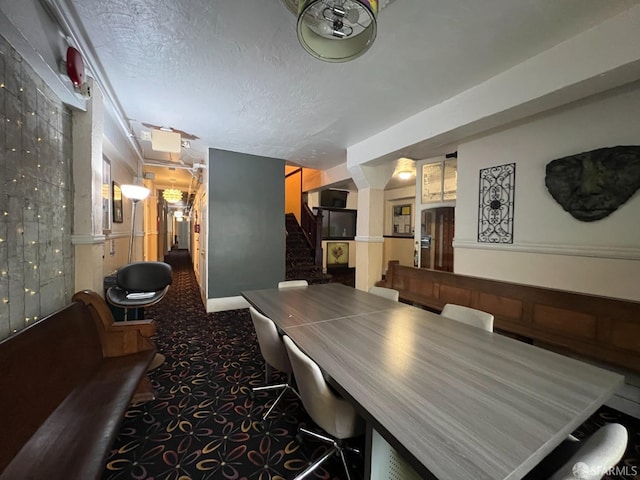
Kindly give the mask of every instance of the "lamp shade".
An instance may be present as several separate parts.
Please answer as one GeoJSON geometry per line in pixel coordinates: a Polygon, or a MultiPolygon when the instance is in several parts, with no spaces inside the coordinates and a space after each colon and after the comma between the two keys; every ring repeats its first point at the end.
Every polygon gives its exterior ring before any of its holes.
{"type": "Polygon", "coordinates": [[[378,4],[377,0],[299,0],[297,31],[299,41],[306,51],[316,58],[329,62],[345,62],[356,58],[368,50],[375,39],[377,32],[377,22],[378,4]]]}
{"type": "Polygon", "coordinates": [[[128,198],[135,201],[143,200],[149,195],[150,191],[149,189],[145,187],[140,185],[130,184],[126,184],[121,186],[121,190],[123,195],[128,198]]]}

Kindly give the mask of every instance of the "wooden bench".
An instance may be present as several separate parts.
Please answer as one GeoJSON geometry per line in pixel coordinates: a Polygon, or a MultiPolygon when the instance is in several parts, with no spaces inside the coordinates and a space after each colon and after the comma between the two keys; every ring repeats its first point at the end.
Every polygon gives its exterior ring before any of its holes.
{"type": "Polygon", "coordinates": [[[640,302],[610,298],[480,278],[433,270],[402,266],[396,261],[390,261],[385,280],[377,284],[398,290],[402,301],[423,306],[438,312],[449,302],[487,311],[495,316],[494,326],[497,330],[515,335],[543,347],[616,366],[634,372],[640,372],[640,302]]]}
{"type": "Polygon", "coordinates": [[[110,309],[97,293],[89,291],[75,293],[71,305],[38,321],[0,342],[0,422],[2,429],[0,440],[0,480],[28,479],[33,480],[89,480],[101,477],[108,454],[125,412],[132,401],[152,400],[154,395],[146,371],[155,354],[155,348],[149,337],[156,332],[152,321],[114,322],[110,309]]]}

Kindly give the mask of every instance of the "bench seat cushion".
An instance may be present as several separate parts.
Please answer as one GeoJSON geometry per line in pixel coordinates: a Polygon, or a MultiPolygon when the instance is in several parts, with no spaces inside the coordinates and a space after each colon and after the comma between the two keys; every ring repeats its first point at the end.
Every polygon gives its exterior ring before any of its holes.
{"type": "Polygon", "coordinates": [[[100,477],[104,469],[107,455],[118,431],[121,422],[139,382],[145,374],[155,352],[150,350],[130,355],[104,359],[95,374],[86,381],[77,386],[48,417],[10,463],[0,477],[2,479],[59,480],[79,479],[88,480],[100,477]]]}

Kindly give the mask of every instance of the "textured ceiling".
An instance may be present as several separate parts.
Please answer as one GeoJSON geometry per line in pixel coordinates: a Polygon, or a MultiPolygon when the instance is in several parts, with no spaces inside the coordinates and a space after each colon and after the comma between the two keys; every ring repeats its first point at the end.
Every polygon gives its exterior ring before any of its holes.
{"type": "Polygon", "coordinates": [[[293,163],[314,168],[326,168],[345,162],[347,147],[365,139],[418,112],[439,103],[591,27],[633,5],[638,0],[396,0],[379,14],[378,36],[372,48],[361,58],[344,64],[329,64],[312,58],[300,47],[296,35],[296,19],[279,0],[54,0],[64,5],[99,64],[109,84],[138,138],[146,128],[143,123],[172,127],[200,137],[190,142],[192,148],[172,157],[150,150],[150,142],[138,140],[146,158],[190,164],[201,162],[208,147],[281,158],[293,163]]]}

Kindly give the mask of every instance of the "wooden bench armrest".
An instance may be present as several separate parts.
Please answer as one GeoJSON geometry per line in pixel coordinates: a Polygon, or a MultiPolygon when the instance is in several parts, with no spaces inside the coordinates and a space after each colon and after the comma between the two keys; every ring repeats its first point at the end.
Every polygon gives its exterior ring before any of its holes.
{"type": "Polygon", "coordinates": [[[151,320],[142,320],[122,322],[115,322],[111,311],[103,298],[95,292],[90,290],[84,290],[74,294],[72,301],[80,301],[86,304],[91,312],[100,334],[104,357],[113,357],[131,354],[146,350],[152,350],[156,348],[150,338],[155,333],[155,323],[151,320]]]}
{"type": "Polygon", "coordinates": [[[141,335],[148,338],[154,335],[156,330],[155,324],[153,320],[134,320],[132,321],[115,322],[107,329],[110,331],[117,332],[123,330],[128,330],[130,329],[139,331],[141,335]]]}

